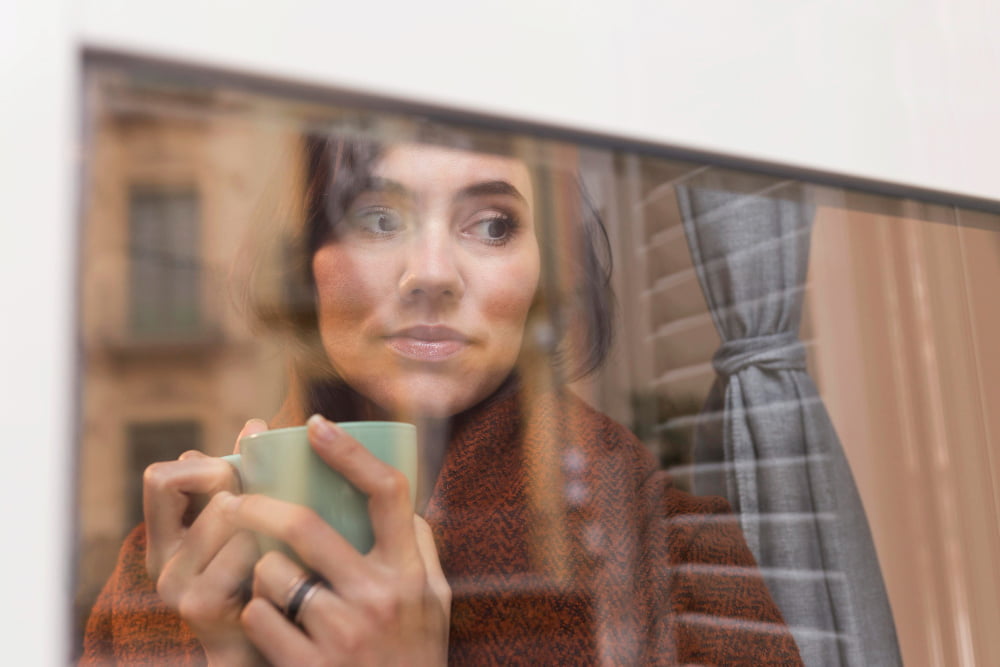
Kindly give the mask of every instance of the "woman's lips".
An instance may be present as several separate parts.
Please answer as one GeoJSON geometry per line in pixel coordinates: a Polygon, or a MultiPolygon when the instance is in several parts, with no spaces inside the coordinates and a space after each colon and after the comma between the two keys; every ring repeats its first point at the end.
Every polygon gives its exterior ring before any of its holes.
{"type": "Polygon", "coordinates": [[[455,330],[440,326],[416,326],[398,331],[387,338],[387,345],[396,352],[404,357],[420,361],[443,361],[459,353],[469,345],[469,339],[455,330]]]}
{"type": "Polygon", "coordinates": [[[442,361],[457,354],[466,347],[466,342],[451,339],[439,340],[426,340],[409,337],[390,337],[388,341],[388,346],[401,355],[411,359],[423,361],[442,361]]]}

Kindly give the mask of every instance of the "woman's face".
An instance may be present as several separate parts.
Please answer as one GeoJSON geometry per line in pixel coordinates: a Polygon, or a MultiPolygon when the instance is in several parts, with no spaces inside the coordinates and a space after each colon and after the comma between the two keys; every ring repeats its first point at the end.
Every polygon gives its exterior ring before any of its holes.
{"type": "Polygon", "coordinates": [[[539,282],[539,250],[535,234],[532,185],[526,165],[514,159],[413,144],[392,146],[375,165],[371,188],[359,195],[339,222],[331,239],[313,256],[313,269],[318,293],[319,327],[324,348],[336,372],[352,387],[390,413],[405,416],[448,416],[473,406],[493,392],[511,372],[519,355],[525,323],[539,282]]]}

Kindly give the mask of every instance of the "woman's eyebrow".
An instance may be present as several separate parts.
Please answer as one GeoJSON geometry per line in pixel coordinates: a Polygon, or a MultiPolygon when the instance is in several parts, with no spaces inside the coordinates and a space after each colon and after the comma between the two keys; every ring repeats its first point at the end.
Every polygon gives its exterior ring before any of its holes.
{"type": "Polygon", "coordinates": [[[516,198],[527,204],[527,201],[523,194],[513,185],[506,181],[498,180],[476,183],[462,188],[457,194],[456,199],[463,199],[481,196],[498,195],[504,195],[516,198]]]}
{"type": "Polygon", "coordinates": [[[399,182],[389,179],[374,176],[369,179],[365,192],[372,192],[385,193],[402,197],[413,198],[413,194],[409,189],[399,182]]]}
{"type": "MultiPolygon", "coordinates": [[[[495,180],[475,183],[461,188],[455,196],[456,200],[495,195],[511,196],[527,204],[525,196],[510,182],[501,180],[495,180]]],[[[371,177],[364,191],[390,194],[395,196],[413,199],[415,193],[400,182],[380,177],[371,177]]]]}

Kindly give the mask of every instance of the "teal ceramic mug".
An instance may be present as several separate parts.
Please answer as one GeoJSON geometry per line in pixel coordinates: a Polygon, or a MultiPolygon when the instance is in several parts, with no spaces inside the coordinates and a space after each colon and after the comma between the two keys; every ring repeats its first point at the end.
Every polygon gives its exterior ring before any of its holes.
{"type": "MultiPolygon", "coordinates": [[[[236,467],[244,492],[259,494],[310,507],[362,553],[367,553],[375,543],[367,506],[367,497],[321,459],[309,445],[306,426],[271,430],[243,437],[240,441],[240,454],[221,457],[236,467]]],[[[417,470],[416,428],[410,423],[369,421],[365,422],[339,422],[339,426],[369,450],[378,459],[400,470],[409,480],[411,503],[414,499],[417,470]]],[[[290,553],[289,549],[279,541],[261,534],[258,539],[262,551],[275,549],[290,553]]]]}

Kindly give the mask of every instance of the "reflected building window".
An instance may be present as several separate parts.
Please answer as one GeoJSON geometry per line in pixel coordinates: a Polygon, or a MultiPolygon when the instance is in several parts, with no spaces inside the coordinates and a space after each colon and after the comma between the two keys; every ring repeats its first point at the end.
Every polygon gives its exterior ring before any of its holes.
{"type": "Polygon", "coordinates": [[[163,338],[184,338],[200,333],[203,327],[200,287],[201,270],[199,258],[199,196],[193,187],[172,188],[133,186],[129,194],[129,242],[130,278],[129,317],[130,333],[138,339],[163,338]]]}

